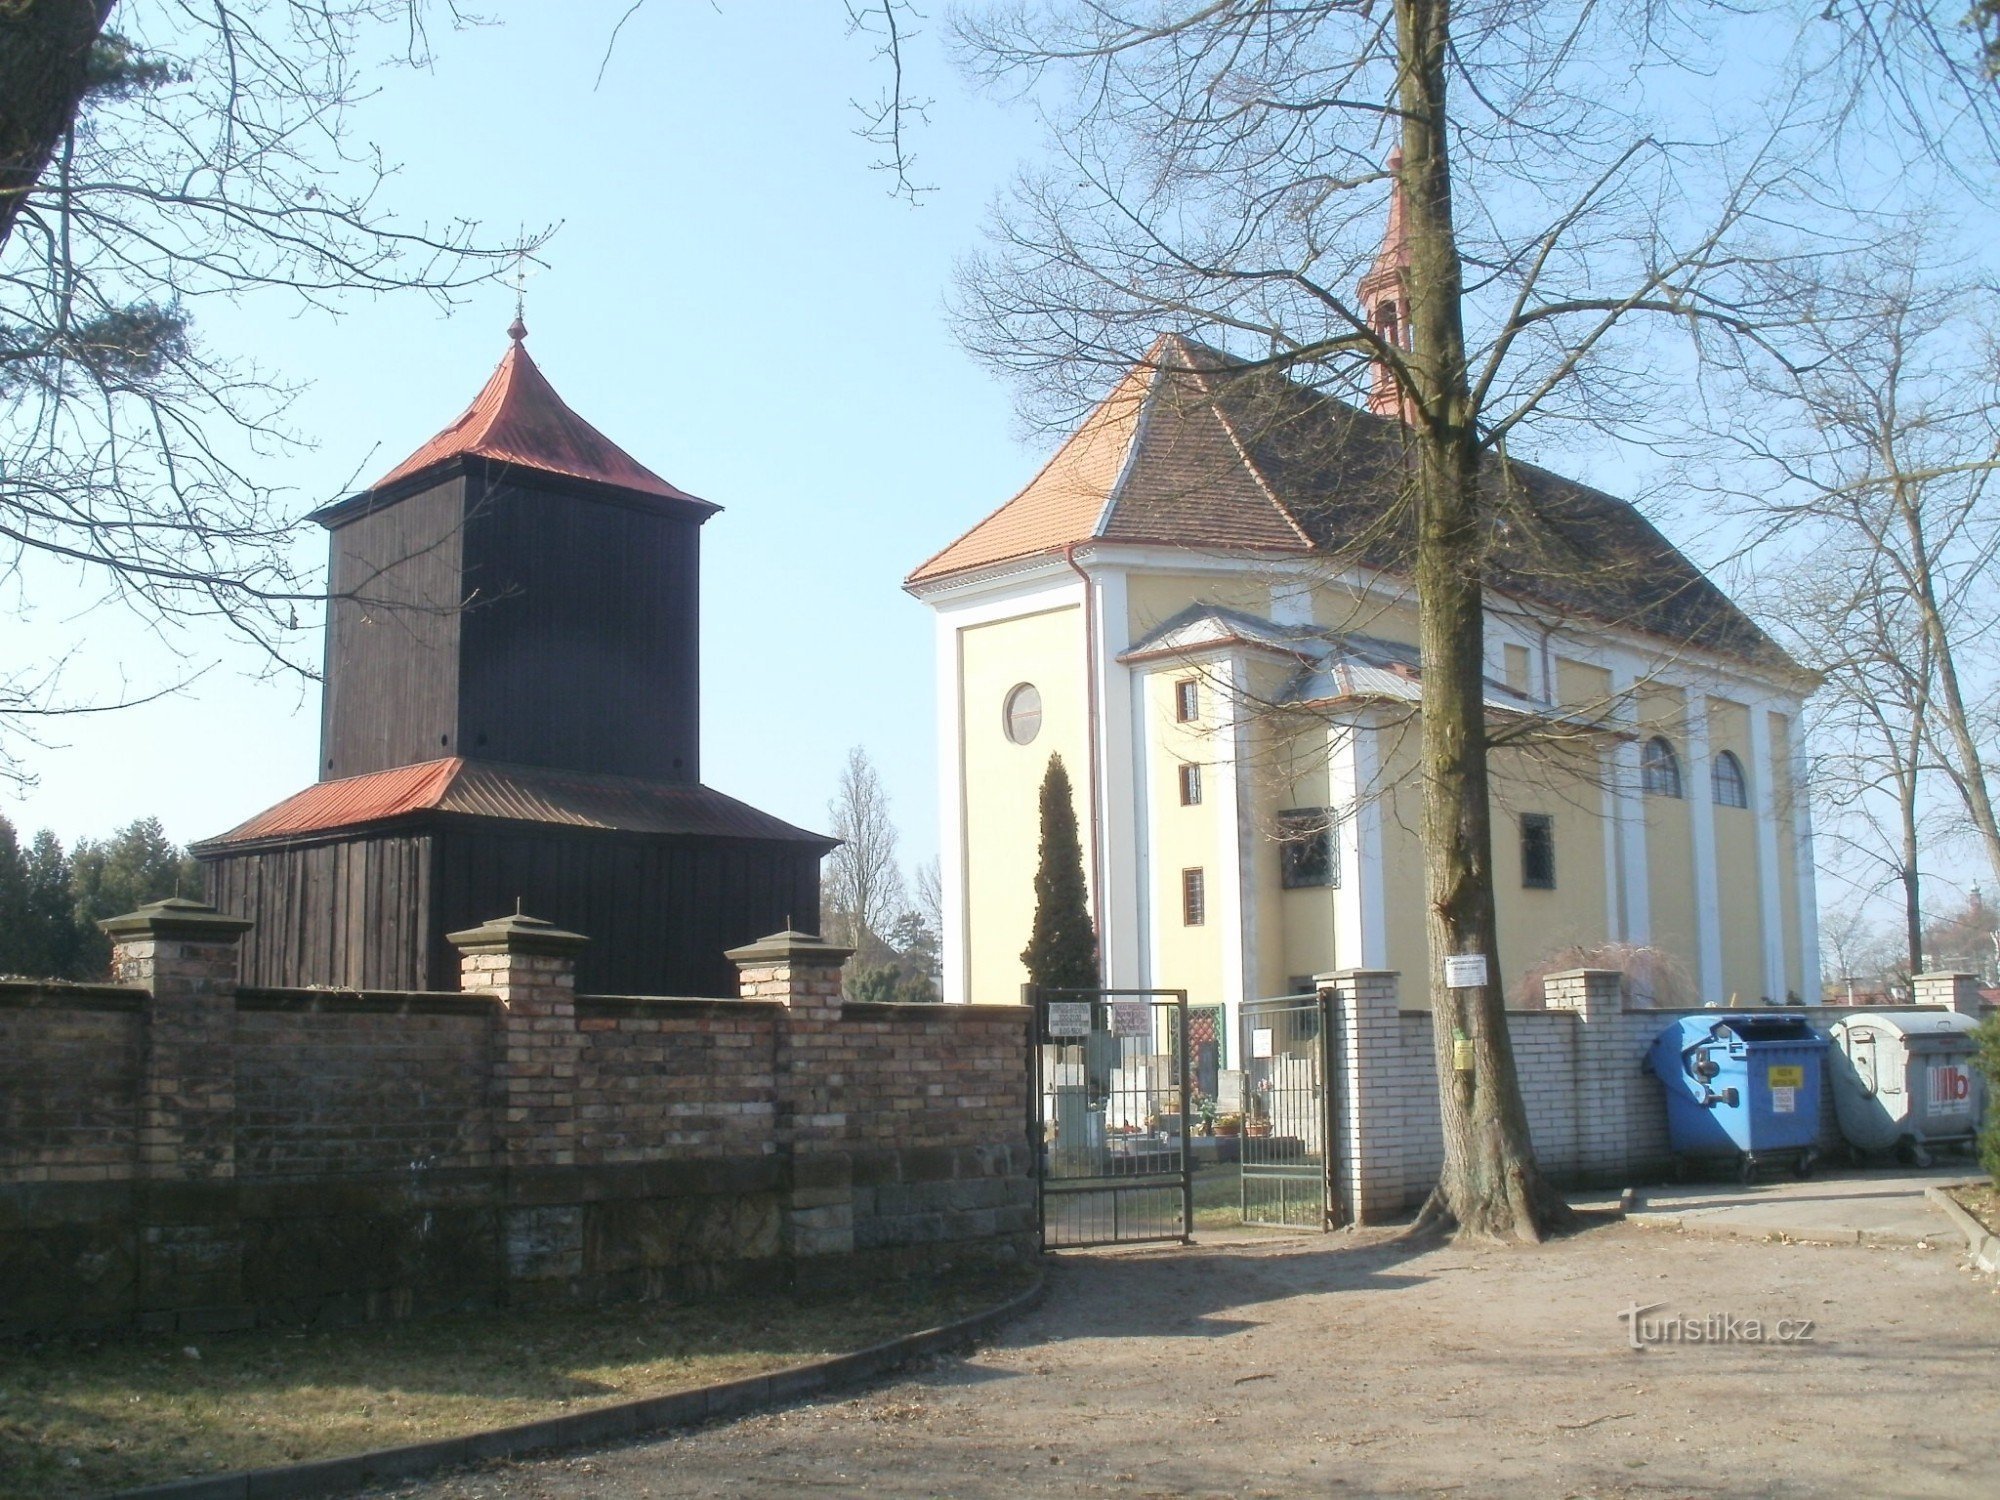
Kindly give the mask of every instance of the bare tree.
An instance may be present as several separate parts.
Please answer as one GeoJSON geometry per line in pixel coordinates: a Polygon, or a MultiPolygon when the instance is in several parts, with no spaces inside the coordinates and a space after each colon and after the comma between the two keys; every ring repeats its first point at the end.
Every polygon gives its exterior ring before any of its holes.
{"type": "Polygon", "coordinates": [[[1934,80],[1900,53],[1929,19],[1886,4],[1868,25],[1818,24],[1822,7],[1762,6],[1757,33],[1727,24],[1736,7],[1697,3],[1643,6],[1335,0],[1280,7],[1253,0],[1189,0],[1134,9],[1106,2],[1010,7],[963,27],[971,64],[989,78],[1055,93],[1052,168],[1028,175],[994,221],[994,251],[968,268],[958,303],[965,342],[1022,380],[1034,410],[1058,414],[1165,331],[1195,336],[1316,390],[1360,396],[1404,420],[1402,551],[1390,562],[1415,582],[1422,649],[1423,815],[1433,1026],[1446,1146],[1442,1177],[1423,1222],[1535,1238],[1567,1214],[1536,1166],[1506,1031],[1494,914],[1482,643],[1488,562],[1520,512],[1505,476],[1508,440],[1586,430],[1640,431],[1658,393],[1657,334],[1683,328],[1699,341],[1767,346],[1767,330],[1792,312],[1762,276],[1828,213],[1831,149],[1852,130],[1901,119],[1925,142],[1967,75],[1957,59],[1934,80]],[[1400,263],[1370,267],[1384,188],[1393,184],[1404,230],[1400,263]],[[1731,110],[1704,93],[1716,72],[1755,68],[1768,89],[1731,110]],[[1464,989],[1446,984],[1446,958],[1482,957],[1488,982],[1464,989]],[[1471,1041],[1472,1068],[1455,1067],[1454,1037],[1471,1041]]]}
{"type": "Polygon", "coordinates": [[[863,746],[850,749],[828,810],[834,836],[843,841],[828,858],[823,898],[823,922],[829,939],[857,950],[858,968],[879,966],[891,957],[885,940],[902,908],[902,881],[897,860],[898,835],[891,818],[887,794],[863,746]]]}
{"type": "MultiPolygon", "coordinates": [[[[486,243],[469,222],[407,223],[383,202],[391,164],[357,132],[352,112],[368,86],[360,59],[384,40],[405,65],[426,60],[428,18],[457,13],[430,0],[260,0],[226,7],[162,0],[50,0],[0,6],[0,578],[24,591],[28,566],[69,568],[157,631],[194,620],[217,621],[277,665],[311,675],[298,606],[323,597],[317,579],[296,569],[290,554],[299,519],[263,478],[264,457],[297,441],[284,419],[294,389],[281,376],[207,345],[196,317],[202,303],[264,297],[293,312],[355,295],[407,291],[442,299],[504,267],[524,245],[486,243]]],[[[12,661],[0,681],[0,735],[33,738],[33,716],[72,708],[50,670],[12,661]]]]}
{"type": "Polygon", "coordinates": [[[1908,245],[1859,274],[1833,274],[1810,289],[1818,314],[1787,335],[1788,364],[1753,366],[1745,387],[1757,400],[1732,406],[1725,435],[1748,462],[1731,498],[1765,525],[1765,575],[1790,579],[1771,618],[1807,663],[1825,674],[1830,690],[1820,705],[1820,792],[1846,819],[1844,847],[1891,870],[1901,887],[1910,971],[1924,965],[1919,886],[1920,833],[1937,808],[1928,783],[1938,777],[2000,880],[2000,834],[1992,785],[1996,679],[1992,662],[2000,611],[1994,600],[2000,517],[1993,477],[2000,466],[2000,375],[1993,362],[2000,303],[1982,288],[1930,279],[1919,247],[1908,245]]]}

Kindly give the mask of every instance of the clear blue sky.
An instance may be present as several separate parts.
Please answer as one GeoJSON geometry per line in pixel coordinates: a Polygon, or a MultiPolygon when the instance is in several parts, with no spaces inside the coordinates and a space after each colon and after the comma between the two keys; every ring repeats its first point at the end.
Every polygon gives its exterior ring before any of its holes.
{"type": "MultiPolygon", "coordinates": [[[[898,588],[908,569],[1019,487],[1042,456],[1018,440],[1008,393],[953,345],[941,307],[953,260],[975,247],[985,206],[1037,140],[1031,117],[967,95],[945,60],[935,16],[908,53],[916,91],[937,101],[917,140],[919,177],[938,187],[917,210],[890,198],[849,102],[877,91],[883,74],[832,0],[695,5],[653,0],[627,26],[600,87],[595,74],[625,0],[492,6],[506,24],[439,38],[435,72],[389,76],[364,125],[405,168],[392,190],[401,209],[434,217],[475,216],[494,228],[562,222],[528,291],[529,348],[572,407],[673,483],[725,506],[704,531],[704,770],[710,785],[817,828],[847,747],[864,744],[882,769],[911,864],[936,850],[930,615],[898,588]]],[[[45,660],[76,648],[65,681],[72,692],[106,694],[168,680],[178,661],[219,661],[187,694],[140,709],[55,725],[56,746],[32,756],[41,784],[0,809],[26,831],[48,825],[67,842],[155,813],[177,840],[213,835],[314,779],[318,686],[256,677],[257,663],[208,633],[157,643],[116,609],[91,610],[77,581],[43,570],[30,580],[28,619],[6,624],[10,660],[45,660]]],[[[302,511],[382,472],[459,413],[503,354],[512,296],[496,287],[445,313],[418,298],[351,304],[339,319],[300,315],[281,301],[197,308],[217,342],[312,384],[292,414],[317,449],[278,468],[302,511]]]]}

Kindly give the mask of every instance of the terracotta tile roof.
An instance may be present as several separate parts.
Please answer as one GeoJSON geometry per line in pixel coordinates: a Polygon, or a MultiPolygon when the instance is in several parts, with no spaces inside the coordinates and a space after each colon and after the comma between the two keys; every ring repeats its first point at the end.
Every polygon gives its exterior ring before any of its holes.
{"type": "MultiPolygon", "coordinates": [[[[1085,541],[1136,542],[1217,550],[1332,554],[1387,573],[1408,576],[1414,548],[1413,463],[1405,426],[1177,337],[1158,342],[1021,493],[908,576],[913,588],[987,565],[1045,554],[1085,541]]],[[[1629,503],[1531,464],[1512,462],[1487,472],[1493,530],[1487,582],[1496,592],[1789,671],[1797,666],[1629,503]]]]}
{"type": "Polygon", "coordinates": [[[510,765],[452,757],[313,785],[217,837],[195,846],[204,851],[242,844],[319,835],[421,813],[451,813],[505,820],[633,832],[813,843],[831,848],[837,841],[801,829],[705,786],[659,783],[634,778],[510,765]]]}
{"type": "Polygon", "coordinates": [[[474,455],[554,474],[594,481],[664,498],[696,500],[640,464],[570,409],[554,390],[516,337],[496,370],[464,414],[369,487],[377,490],[456,457],[474,455]]]}

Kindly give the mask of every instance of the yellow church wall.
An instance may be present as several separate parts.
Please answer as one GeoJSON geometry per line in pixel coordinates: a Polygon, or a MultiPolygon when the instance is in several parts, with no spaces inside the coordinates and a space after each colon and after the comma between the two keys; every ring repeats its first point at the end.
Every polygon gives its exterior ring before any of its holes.
{"type": "Polygon", "coordinates": [[[1072,784],[1079,829],[1086,845],[1086,879],[1090,877],[1087,737],[1082,610],[1073,606],[962,629],[957,635],[961,681],[961,748],[965,802],[963,809],[968,996],[977,1003],[1016,1002],[1027,976],[1019,957],[1030,936],[1033,917],[1033,881],[1039,849],[1039,790],[1052,753],[1061,753],[1072,784]],[[1042,700],[1043,722],[1039,733],[1028,745],[1013,744],[1004,729],[1004,704],[1013,688],[1024,681],[1036,685],[1042,700]]]}
{"type": "Polygon", "coordinates": [[[1418,618],[1414,599],[1401,594],[1361,596],[1342,586],[1329,584],[1315,591],[1313,606],[1314,623],[1324,629],[1366,636],[1412,646],[1418,643],[1418,618]]]}
{"type": "Polygon", "coordinates": [[[1777,862],[1785,979],[1787,990],[1800,994],[1808,1003],[1817,1003],[1819,996],[1802,996],[1804,967],[1801,941],[1796,844],[1798,811],[1791,771],[1791,726],[1786,714],[1769,713],[1769,739],[1773,765],[1772,806],[1777,827],[1777,862]]]}
{"type": "Polygon", "coordinates": [[[1612,692],[1612,677],[1608,669],[1591,664],[1558,657],[1556,661],[1556,701],[1559,706],[1573,713],[1596,717],[1605,716],[1611,704],[1612,692]]]}
{"type": "MultiPolygon", "coordinates": [[[[1608,940],[1603,789],[1596,743],[1587,740],[1573,748],[1499,748],[1491,756],[1495,904],[1505,985],[1510,1004],[1514,1002],[1522,974],[1566,949],[1598,946],[1608,940]],[[1523,882],[1521,815],[1537,813],[1552,817],[1555,843],[1555,888],[1529,888],[1523,882]]],[[[1598,696],[1575,700],[1576,707],[1600,701],[1599,684],[1583,682],[1580,691],[1598,696]]],[[[1564,679],[1559,664],[1558,691],[1564,679]]]]}
{"type": "MultiPolygon", "coordinates": [[[[1671,953],[1691,986],[1699,983],[1698,930],[1689,801],[1645,793],[1641,798],[1646,829],[1650,944],[1671,953]]],[[[1680,764],[1684,793],[1691,790],[1684,696],[1677,690],[1648,686],[1640,690],[1638,711],[1641,741],[1663,734],[1672,745],[1680,764]]]]}
{"type": "MultiPolygon", "coordinates": [[[[1756,813],[1751,809],[1716,805],[1712,808],[1716,872],[1715,885],[1720,922],[1722,977],[1720,998],[1747,1005],[1765,998],[1765,985],[1756,813]]],[[[1726,751],[1735,754],[1748,779],[1757,773],[1750,750],[1749,711],[1743,705],[1712,697],[1706,702],[1711,760],[1726,751]]]]}
{"type": "Polygon", "coordinates": [[[1144,678],[1143,693],[1149,723],[1147,783],[1152,806],[1149,891],[1152,915],[1153,984],[1187,990],[1191,1005],[1216,1005],[1226,1000],[1225,955],[1240,938],[1224,925],[1236,902],[1224,888],[1229,875],[1225,856],[1235,833],[1223,822],[1228,803],[1224,782],[1228,774],[1225,718],[1210,668],[1201,672],[1170,670],[1155,671],[1144,678]],[[1183,871],[1194,867],[1203,870],[1206,894],[1204,923],[1192,928],[1183,921],[1183,871]],[[1185,677],[1197,680],[1200,714],[1191,724],[1176,720],[1174,685],[1185,677]],[[1178,769],[1185,762],[1202,767],[1202,802],[1194,806],[1179,805],[1178,769]]]}
{"type": "MultiPolygon", "coordinates": [[[[1335,940],[1336,907],[1344,887],[1356,877],[1350,861],[1343,861],[1336,852],[1336,886],[1284,889],[1280,849],[1259,850],[1260,877],[1268,883],[1277,941],[1264,960],[1261,988],[1266,995],[1295,991],[1294,980],[1341,967],[1335,940]]],[[[1330,804],[1326,726],[1314,719],[1289,727],[1284,738],[1284,749],[1271,766],[1269,805],[1272,814],[1289,809],[1328,808],[1330,804]]],[[[1341,829],[1336,825],[1332,839],[1337,852],[1341,843],[1341,829]]]]}
{"type": "Polygon", "coordinates": [[[1266,617],[1271,611],[1270,581],[1254,574],[1177,574],[1133,571],[1126,576],[1128,626],[1134,641],[1195,603],[1211,603],[1266,617]]]}

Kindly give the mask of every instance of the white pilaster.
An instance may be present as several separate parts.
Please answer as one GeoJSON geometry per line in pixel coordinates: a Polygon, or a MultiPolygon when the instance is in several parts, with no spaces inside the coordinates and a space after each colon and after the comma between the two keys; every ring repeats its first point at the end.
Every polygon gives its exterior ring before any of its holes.
{"type": "Polygon", "coordinates": [[[1755,701],[1749,706],[1751,767],[1749,771],[1749,801],[1755,820],[1760,928],[1762,938],[1764,998],[1781,1004],[1786,994],[1782,900],[1778,853],[1778,820],[1775,799],[1778,778],[1773,760],[1768,708],[1755,701]]]}
{"type": "Polygon", "coordinates": [[[1225,806],[1219,810],[1221,828],[1234,835],[1222,841],[1223,868],[1217,891],[1223,898],[1217,939],[1223,944],[1224,1001],[1229,1035],[1240,1036],[1240,1009],[1243,999],[1253,998],[1257,975],[1257,905],[1254,884],[1257,866],[1255,802],[1251,780],[1250,727],[1246,705],[1251,701],[1247,659],[1239,652],[1215,669],[1227,683],[1226,701],[1218,704],[1218,711],[1227,713],[1230,721],[1215,736],[1218,748],[1227,748],[1226,763],[1215,766],[1224,790],[1225,806]]]}
{"type": "Polygon", "coordinates": [[[962,736],[962,663],[959,625],[951,615],[939,611],[934,617],[934,659],[939,810],[938,821],[940,887],[942,899],[941,992],[946,1003],[963,1004],[969,1001],[969,949],[967,941],[967,871],[965,857],[966,809],[962,736]]]}
{"type": "Polygon", "coordinates": [[[1621,666],[1614,669],[1615,717],[1633,731],[1632,736],[1615,741],[1611,752],[1613,797],[1621,874],[1621,940],[1639,946],[1650,944],[1650,874],[1645,803],[1641,770],[1643,748],[1638,738],[1638,708],[1633,671],[1621,666]]]}
{"type": "Polygon", "coordinates": [[[1798,712],[1791,714],[1791,804],[1801,972],[1800,997],[1810,1006],[1821,1002],[1822,981],[1817,921],[1816,882],[1808,766],[1798,712]]]}
{"type": "Polygon", "coordinates": [[[1133,722],[1134,673],[1117,659],[1130,645],[1127,576],[1122,569],[1095,567],[1091,570],[1097,646],[1095,675],[1098,686],[1096,763],[1099,781],[1097,801],[1101,817],[1095,863],[1102,894],[1103,931],[1098,934],[1106,979],[1112,987],[1134,987],[1142,967],[1138,913],[1145,893],[1139,880],[1138,831],[1144,808],[1135,789],[1144,773],[1136,773],[1133,722]]]}
{"type": "Polygon", "coordinates": [[[1724,1002],[1721,924],[1715,854],[1707,695],[1697,687],[1687,688],[1687,733],[1688,765],[1684,788],[1690,824],[1697,930],[1697,984],[1700,1000],[1724,1002]]]}

